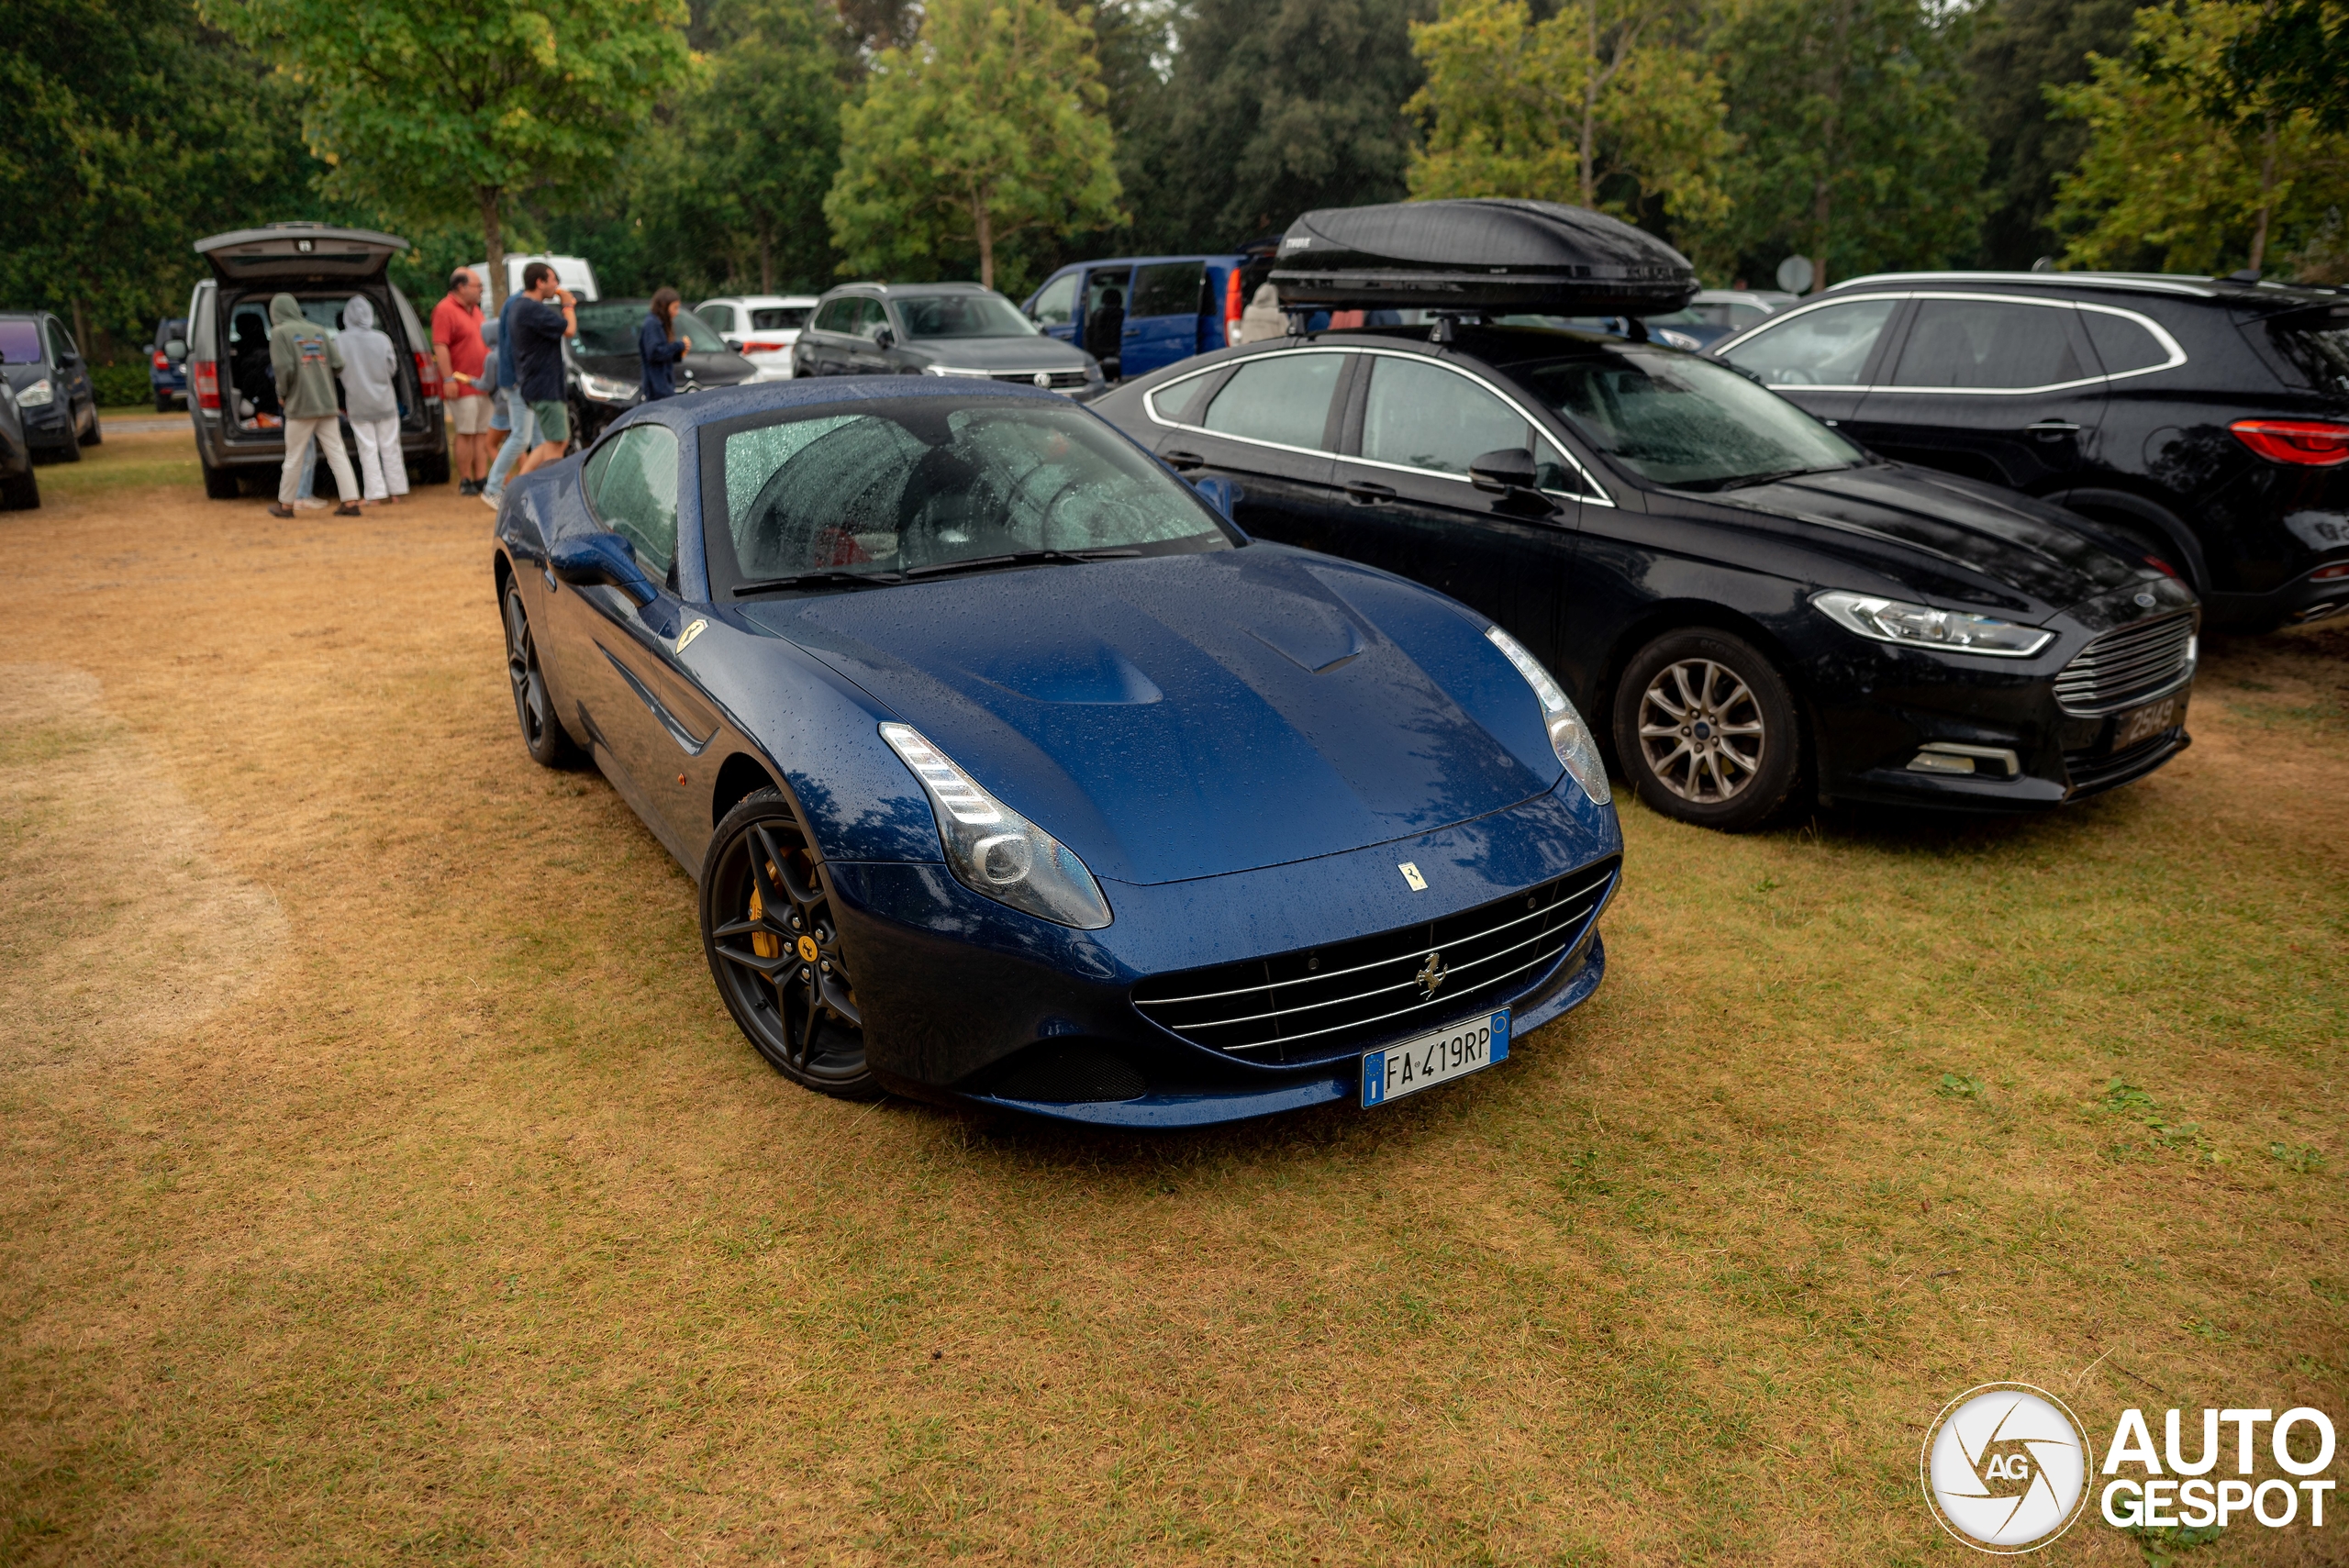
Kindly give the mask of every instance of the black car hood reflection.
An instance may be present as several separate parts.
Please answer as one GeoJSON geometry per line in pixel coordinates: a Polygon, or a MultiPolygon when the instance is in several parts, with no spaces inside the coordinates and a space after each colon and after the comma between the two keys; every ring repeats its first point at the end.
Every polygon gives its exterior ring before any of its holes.
{"type": "Polygon", "coordinates": [[[743,614],[814,653],[911,724],[992,792],[1072,847],[1098,875],[1152,884],[1285,863],[1434,830],[1523,803],[1556,781],[1520,759],[1541,737],[1532,695],[1492,652],[1475,620],[1427,590],[1271,544],[1221,552],[1002,571],[911,584],[751,603],[743,614]]]}
{"type": "MultiPolygon", "coordinates": [[[[730,352],[694,352],[686,353],[679,362],[682,369],[691,371],[693,384],[707,387],[730,386],[749,381],[755,375],[757,367],[745,358],[730,352]]],[[[601,378],[621,382],[633,388],[641,383],[642,364],[639,355],[629,353],[615,355],[576,355],[575,361],[582,370],[601,378]]],[[[686,379],[682,373],[674,378],[681,383],[686,379]]]]}
{"type": "Polygon", "coordinates": [[[2041,503],[1930,470],[1897,463],[1872,463],[1862,467],[1809,474],[1706,497],[1720,504],[1783,517],[1928,554],[1954,571],[1921,573],[1872,551],[1876,569],[1911,582],[1922,591],[1987,600],[2018,611],[2054,613],[2143,579],[2144,569],[2110,552],[2079,531],[2081,523],[2041,503]]]}

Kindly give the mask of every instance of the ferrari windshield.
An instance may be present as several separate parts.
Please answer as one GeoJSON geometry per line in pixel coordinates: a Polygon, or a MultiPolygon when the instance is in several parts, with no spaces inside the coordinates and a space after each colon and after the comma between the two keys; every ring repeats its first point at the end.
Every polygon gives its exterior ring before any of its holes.
{"type": "Polygon", "coordinates": [[[1801,473],[1852,467],[1866,460],[1859,448],[1798,408],[1732,371],[1705,360],[1663,350],[1633,349],[1516,368],[1513,373],[1598,449],[1649,480],[1677,488],[1709,491],[1801,473]]]}
{"type": "Polygon", "coordinates": [[[1038,328],[1010,302],[999,295],[958,293],[934,295],[900,296],[892,301],[910,339],[927,339],[1036,336],[1038,328]]]}
{"type": "Polygon", "coordinates": [[[1091,415],[1074,407],[1008,398],[974,405],[947,398],[907,398],[730,431],[723,445],[724,509],[741,593],[772,587],[841,586],[1031,560],[1081,559],[1087,554],[1170,554],[1227,549],[1232,542],[1198,495],[1091,415]]]}

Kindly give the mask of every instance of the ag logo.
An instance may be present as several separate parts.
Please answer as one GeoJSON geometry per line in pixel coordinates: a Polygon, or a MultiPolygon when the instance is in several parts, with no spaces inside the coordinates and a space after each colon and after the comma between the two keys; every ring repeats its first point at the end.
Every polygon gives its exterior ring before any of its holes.
{"type": "Polygon", "coordinates": [[[2003,1383],[1981,1385],[1964,1394],[1942,1410],[1926,1435],[1920,1458],[1920,1475],[1927,1500],[1942,1527],[1966,1545],[1996,1554],[2021,1554],[2046,1546],[2065,1531],[2083,1511],[2092,1458],[2083,1429],[2066,1407],[2053,1396],[2031,1385],[2003,1383]]]}

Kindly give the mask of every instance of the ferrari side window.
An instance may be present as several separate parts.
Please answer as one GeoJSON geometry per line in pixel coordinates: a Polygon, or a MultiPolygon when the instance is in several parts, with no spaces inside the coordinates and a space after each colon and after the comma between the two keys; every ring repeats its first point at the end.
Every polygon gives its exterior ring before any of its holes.
{"type": "Polygon", "coordinates": [[[676,550],[678,444],[674,433],[660,425],[640,425],[628,429],[598,450],[586,466],[585,482],[589,501],[599,521],[631,542],[640,562],[656,580],[668,576],[676,550]]]}

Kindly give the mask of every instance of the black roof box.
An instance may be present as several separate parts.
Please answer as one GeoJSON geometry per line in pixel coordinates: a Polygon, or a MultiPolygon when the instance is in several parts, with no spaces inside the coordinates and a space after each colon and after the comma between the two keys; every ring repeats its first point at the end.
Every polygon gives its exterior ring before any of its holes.
{"type": "Polygon", "coordinates": [[[1603,214],[1564,205],[1524,199],[1481,198],[1439,200],[1316,210],[1302,215],[1286,232],[1271,278],[1287,309],[1402,307],[1579,315],[1658,315],[1685,307],[1698,286],[1691,262],[1661,239],[1603,214]]]}

